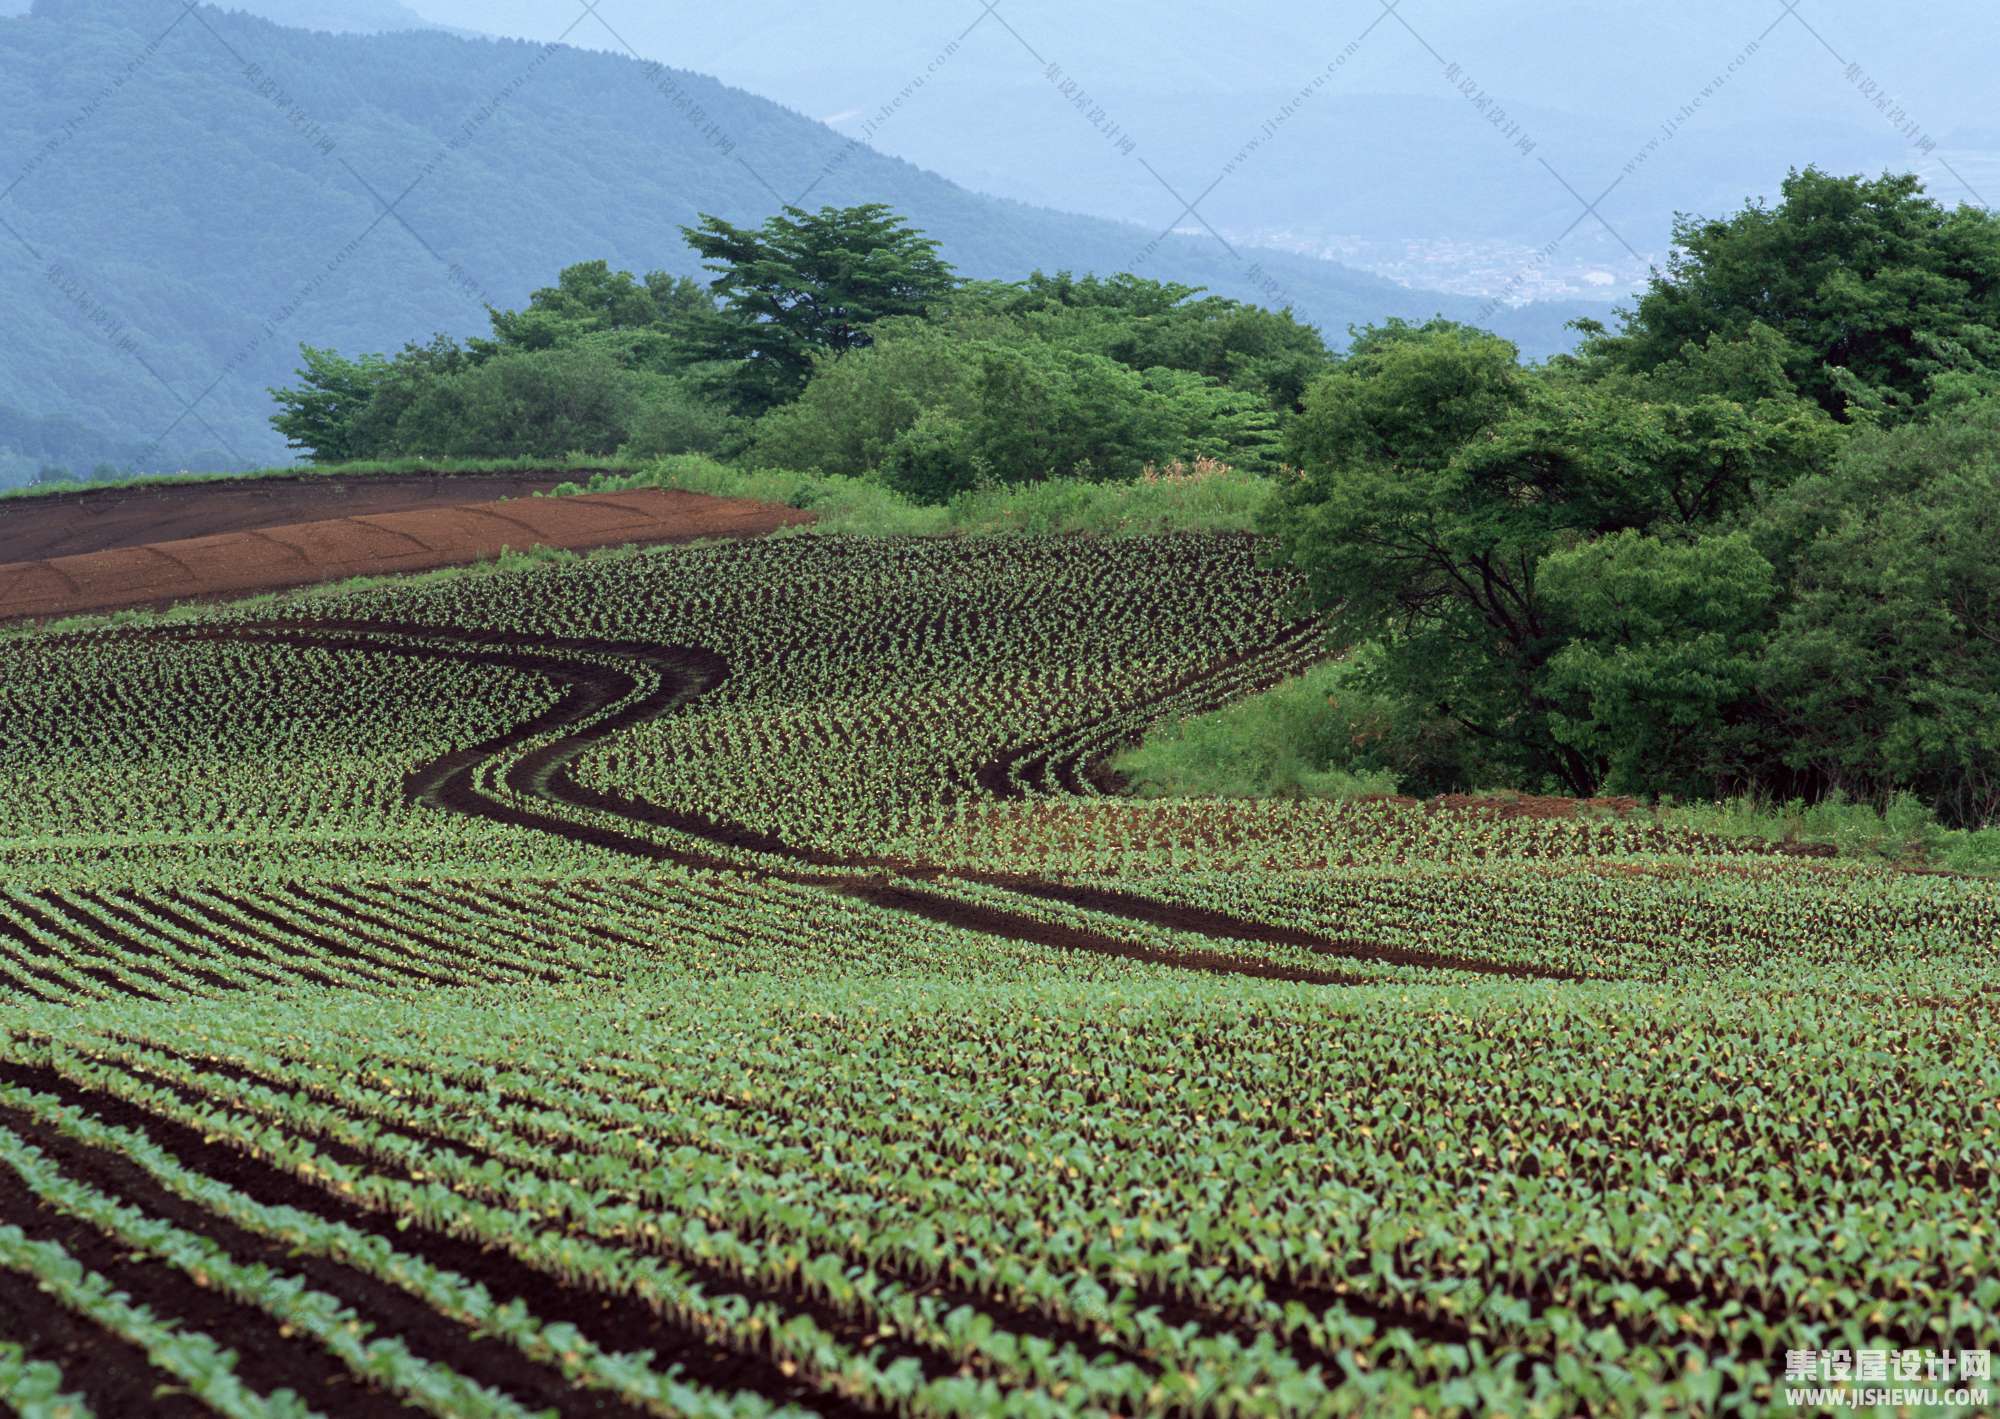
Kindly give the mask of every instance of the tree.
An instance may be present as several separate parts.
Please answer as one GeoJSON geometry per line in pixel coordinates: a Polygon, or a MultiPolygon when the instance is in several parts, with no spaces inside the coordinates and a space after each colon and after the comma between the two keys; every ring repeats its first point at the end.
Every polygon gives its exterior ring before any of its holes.
{"type": "Polygon", "coordinates": [[[1759,326],[1777,336],[1789,382],[1837,418],[1906,419],[1937,393],[1991,373],[2000,360],[2000,218],[1970,206],[1948,210],[1925,196],[1916,175],[1837,178],[1811,168],[1789,174],[1776,207],[1754,203],[1726,219],[1679,218],[1668,270],[1655,276],[1620,334],[1593,340],[1594,352],[1629,371],[1650,371],[1677,359],[1690,344],[1737,339],[1759,326]]]}
{"type": "Polygon", "coordinates": [[[474,367],[475,357],[447,335],[437,334],[427,343],[410,342],[378,372],[366,405],[352,419],[350,437],[352,456],[374,458],[441,454],[438,431],[424,428],[420,419],[411,419],[406,427],[405,416],[437,385],[474,367]]]}
{"type": "Polygon", "coordinates": [[[1258,396],[1272,411],[1294,411],[1308,382],[1329,367],[1332,359],[1320,334],[1287,311],[1274,311],[1203,293],[1200,288],[1121,274],[1106,278],[1036,273],[1019,283],[976,283],[967,289],[962,308],[1008,319],[1036,338],[1101,354],[1140,371],[1162,368],[1189,372],[1258,396]]]}
{"type": "Polygon", "coordinates": [[[927,411],[934,409],[962,420],[971,418],[976,400],[977,342],[955,339],[952,332],[927,323],[897,320],[880,325],[876,342],[843,358],[818,360],[811,380],[796,401],[766,413],[757,423],[751,459],[767,466],[807,469],[842,475],[859,475],[882,466],[892,444],[927,411]]]}
{"type": "Polygon", "coordinates": [[[1275,473],[1281,451],[1277,417],[1261,393],[1227,386],[1211,378],[1181,369],[1156,366],[1142,372],[1142,385],[1149,395],[1164,402],[1178,442],[1170,456],[1187,463],[1209,458],[1253,473],[1275,473]]]}
{"type": "Polygon", "coordinates": [[[1523,782],[1590,794],[1616,756],[1565,704],[1589,678],[1580,664],[1562,685],[1551,679],[1551,664],[1577,634],[1578,607],[1552,604],[1543,570],[1554,555],[1627,530],[1686,540],[1745,511],[1761,493],[1821,464],[1836,434],[1796,400],[1745,404],[1710,394],[1680,403],[1636,378],[1592,381],[1569,369],[1526,370],[1504,340],[1438,321],[1363,332],[1336,371],[1312,384],[1290,439],[1292,459],[1303,471],[1282,490],[1270,524],[1281,540],[1280,557],[1303,573],[1311,600],[1332,613],[1341,640],[1382,645],[1371,683],[1418,714],[1448,716],[1487,744],[1492,762],[1511,767],[1523,782]]]}
{"type": "Polygon", "coordinates": [[[626,452],[636,457],[647,458],[685,454],[728,455],[740,452],[748,436],[748,424],[709,398],[694,380],[679,376],[650,376],[641,381],[638,407],[632,419],[626,452]]]}
{"type": "Polygon", "coordinates": [[[935,504],[949,501],[954,495],[977,487],[987,477],[987,467],[976,451],[971,431],[957,417],[935,406],[922,412],[916,421],[897,435],[882,460],[883,477],[890,487],[919,503],[935,504]]]}
{"type": "Polygon", "coordinates": [[[639,407],[639,377],[601,353],[581,347],[505,353],[424,386],[397,424],[397,444],[404,452],[438,456],[481,457],[513,456],[559,458],[575,453],[609,455],[627,440],[639,407]]]}
{"type": "Polygon", "coordinates": [[[725,390],[739,412],[756,414],[796,397],[810,378],[816,354],[837,357],[871,344],[874,323],[895,316],[924,314],[956,285],[951,268],[936,255],[938,246],[879,203],[841,209],[826,207],[815,214],[791,206],[753,231],[704,213],[700,226],[681,229],[716,277],[709,285],[721,308],[690,320],[683,344],[687,360],[729,362],[725,390]]]}
{"type": "Polygon", "coordinates": [[[655,338],[641,346],[656,362],[665,356],[669,334],[689,320],[713,311],[713,303],[699,281],[655,271],[641,282],[628,271],[612,271],[607,261],[596,260],[571,265],[559,273],[557,285],[534,290],[526,307],[517,311],[488,309],[495,338],[472,343],[477,355],[575,345],[588,336],[617,332],[632,336],[652,334],[655,338]]]}
{"type": "Polygon", "coordinates": [[[931,502],[980,483],[1011,484],[1058,477],[1135,478],[1147,464],[1202,455],[1267,460],[1274,446],[1271,412],[1257,399],[1184,372],[1161,370],[1142,375],[1108,358],[992,328],[1015,339],[965,338],[957,327],[894,320],[882,326],[878,343],[839,359],[823,355],[800,399],[759,419],[751,458],[767,464],[854,475],[882,469],[897,488],[931,502]]]}
{"type": "Polygon", "coordinates": [[[1789,177],[1781,205],[1676,227],[1679,251],[1618,335],[1590,325],[1582,351],[1529,371],[1494,337],[1443,323],[1364,330],[1334,370],[1311,385],[1287,442],[1301,473],[1282,488],[1269,527],[1344,642],[1369,647],[1355,682],[1412,724],[1447,718],[1466,730],[1458,781],[1499,771],[1522,787],[1688,794],[1755,790],[1781,798],[1851,794],[1885,806],[1914,791],[1955,824],[1990,822],[2000,807],[2000,529],[2000,224],[1982,212],[1942,210],[1912,178],[1835,179],[1810,170],[1789,177]]]}
{"type": "Polygon", "coordinates": [[[1589,758],[1602,786],[1614,792],[1711,796],[1747,785],[1767,740],[1756,690],[1777,592],[1773,569],[1742,530],[1688,539],[1650,536],[1630,529],[1546,556],[1539,567],[1544,593],[1568,640],[1549,660],[1547,679],[1554,737],[1589,758]]]}
{"type": "Polygon", "coordinates": [[[1900,790],[1914,791],[1951,823],[1973,827],[2000,820],[2000,561],[1992,553],[2000,543],[2000,401],[1988,401],[1936,424],[1918,424],[1857,442],[1829,474],[1799,483],[1764,518],[1764,535],[1791,572],[1791,595],[1764,656],[1760,679],[1782,729],[1782,759],[1817,793],[1842,792],[1881,803],[1900,790]]]}
{"type": "Polygon", "coordinates": [[[328,463],[348,461],[366,455],[367,450],[356,425],[387,372],[389,363],[378,355],[366,355],[356,362],[345,359],[332,349],[300,345],[303,365],[295,371],[303,381],[298,388],[273,388],[269,391],[281,409],[270,421],[287,439],[290,447],[305,451],[313,462],[328,463]]]}
{"type": "Polygon", "coordinates": [[[1049,345],[1031,344],[1018,347],[988,347],[980,353],[970,431],[974,453],[999,483],[1021,483],[1060,477],[1112,480],[1135,478],[1147,464],[1166,461],[1180,450],[1181,428],[1168,402],[1150,392],[1139,374],[1105,357],[1049,345]]]}

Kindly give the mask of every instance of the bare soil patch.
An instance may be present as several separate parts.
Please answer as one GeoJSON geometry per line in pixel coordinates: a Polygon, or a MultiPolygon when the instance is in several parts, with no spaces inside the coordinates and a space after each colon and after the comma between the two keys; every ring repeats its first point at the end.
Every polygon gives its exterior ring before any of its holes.
{"type": "MultiPolygon", "coordinates": [[[[421,571],[491,559],[505,549],[548,547],[582,550],[630,544],[658,544],[722,536],[753,537],[809,520],[809,514],[790,508],[666,489],[427,506],[303,521],[285,521],[0,565],[0,619],[44,618],[253,594],[361,576],[421,571]]],[[[0,550],[12,515],[0,510],[0,550]]],[[[462,488],[477,478],[430,480],[462,488]]],[[[97,516],[71,505],[70,518],[97,516]]]]}
{"type": "Polygon", "coordinates": [[[0,564],[32,561],[287,524],[524,497],[588,475],[558,470],[514,472],[356,475],[308,474],[83,490],[0,501],[0,564]]]}

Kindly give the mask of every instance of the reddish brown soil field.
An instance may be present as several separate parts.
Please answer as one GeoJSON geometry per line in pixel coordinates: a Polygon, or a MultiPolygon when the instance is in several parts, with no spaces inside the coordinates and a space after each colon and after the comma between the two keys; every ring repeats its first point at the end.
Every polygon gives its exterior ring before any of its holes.
{"type": "MultiPolygon", "coordinates": [[[[141,545],[117,546],[76,554],[0,563],[0,619],[41,618],[257,593],[359,576],[419,571],[493,558],[505,548],[557,547],[580,550],[629,544],[656,544],[718,536],[757,536],[810,518],[796,509],[675,491],[643,490],[625,493],[432,505],[318,520],[274,522],[141,545]]],[[[224,512],[240,518],[254,511],[248,504],[224,504],[224,512]]],[[[458,491],[478,479],[437,480],[458,491]]],[[[70,517],[90,516],[71,506],[70,517]]]]}
{"type": "Polygon", "coordinates": [[[121,489],[85,490],[0,501],[0,564],[24,562],[287,524],[520,497],[548,490],[567,480],[586,481],[587,471],[509,471],[490,473],[361,475],[319,474],[187,482],[121,489]]]}

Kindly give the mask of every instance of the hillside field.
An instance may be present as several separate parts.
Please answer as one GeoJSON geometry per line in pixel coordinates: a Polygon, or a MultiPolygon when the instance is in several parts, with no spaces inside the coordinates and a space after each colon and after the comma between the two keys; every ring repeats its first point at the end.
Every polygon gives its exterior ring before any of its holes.
{"type": "Polygon", "coordinates": [[[1615,807],[1498,801],[1208,801],[1123,797],[1107,760],[1153,723],[1235,702],[1324,660],[1327,639],[1248,535],[788,538],[604,552],[539,566],[320,590],[63,632],[0,631],[0,1407],[59,1415],[1506,1414],[1802,1413],[1783,1393],[1790,1352],[1991,1349],[2000,1331],[1994,1212],[2000,885],[1706,837],[1615,807]]]}

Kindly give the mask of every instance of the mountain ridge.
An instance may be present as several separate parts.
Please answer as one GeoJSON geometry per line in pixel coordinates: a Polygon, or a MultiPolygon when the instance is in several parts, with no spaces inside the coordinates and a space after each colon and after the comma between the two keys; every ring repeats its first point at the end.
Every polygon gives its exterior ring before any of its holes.
{"type": "MultiPolygon", "coordinates": [[[[587,50],[425,31],[328,35],[203,6],[187,24],[175,0],[39,0],[30,18],[0,22],[0,77],[25,98],[0,116],[0,185],[14,181],[0,208],[0,283],[16,323],[0,354],[0,425],[75,420],[98,430],[109,460],[169,467],[283,462],[283,444],[268,428],[268,386],[287,382],[301,341],[357,353],[485,327],[484,305],[516,306],[569,262],[601,257],[624,269],[700,273],[677,228],[708,212],[749,223],[809,191],[808,205],[885,201],[936,237],[965,276],[1017,278],[1034,269],[1136,270],[1272,305],[1289,302],[1336,340],[1349,324],[1441,313],[1473,319],[1479,302],[1421,292],[1306,257],[1229,252],[1214,238],[1169,237],[1145,260],[1154,232],[982,195],[849,141],[807,117],[710,77],[587,50]]],[[[1567,308],[1496,313],[1491,320],[1537,355],[1566,345],[1567,308]]]]}

